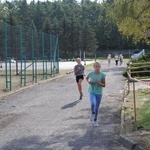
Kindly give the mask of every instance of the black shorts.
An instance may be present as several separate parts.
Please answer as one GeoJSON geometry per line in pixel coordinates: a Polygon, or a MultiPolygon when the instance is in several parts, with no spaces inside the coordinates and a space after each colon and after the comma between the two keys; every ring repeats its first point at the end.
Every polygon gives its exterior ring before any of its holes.
{"type": "Polygon", "coordinates": [[[83,75],[78,75],[80,76],[76,76],[76,82],[78,83],[81,78],[83,81],[84,77],[83,75]]]}

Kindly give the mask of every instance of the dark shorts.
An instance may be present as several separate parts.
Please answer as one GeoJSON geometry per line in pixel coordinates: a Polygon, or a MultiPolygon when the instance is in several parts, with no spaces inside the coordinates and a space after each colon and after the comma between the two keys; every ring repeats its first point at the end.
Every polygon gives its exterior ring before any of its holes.
{"type": "Polygon", "coordinates": [[[84,77],[83,75],[78,75],[80,76],[76,76],[76,82],[78,83],[81,78],[83,81],[84,77]]]}

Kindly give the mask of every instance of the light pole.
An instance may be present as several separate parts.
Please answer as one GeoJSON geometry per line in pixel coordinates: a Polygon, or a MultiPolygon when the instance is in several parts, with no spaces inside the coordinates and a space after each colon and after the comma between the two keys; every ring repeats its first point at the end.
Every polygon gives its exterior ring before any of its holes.
{"type": "Polygon", "coordinates": [[[86,65],[85,53],[85,50],[84,53],[84,65],[86,65]]]}
{"type": "Polygon", "coordinates": [[[80,55],[80,59],[82,59],[82,54],[80,50],[80,54],[78,55],[80,55]]]}
{"type": "Polygon", "coordinates": [[[0,68],[2,68],[2,61],[0,61],[0,68]]]}
{"type": "Polygon", "coordinates": [[[0,68],[2,68],[2,60],[0,55],[0,68]]]}

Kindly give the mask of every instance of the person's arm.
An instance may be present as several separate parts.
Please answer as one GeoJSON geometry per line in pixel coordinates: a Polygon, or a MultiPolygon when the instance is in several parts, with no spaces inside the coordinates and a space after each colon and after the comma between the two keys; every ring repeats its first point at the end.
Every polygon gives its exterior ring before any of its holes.
{"type": "Polygon", "coordinates": [[[83,75],[84,76],[85,76],[84,71],[84,69],[82,73],[83,75]]]}
{"type": "Polygon", "coordinates": [[[87,75],[86,80],[89,84],[89,76],[88,77],[87,75]]]}
{"type": "Polygon", "coordinates": [[[93,82],[88,79],[90,79],[88,75],[86,78],[86,80],[89,84],[93,84],[93,82]]]}
{"type": "Polygon", "coordinates": [[[98,79],[96,79],[96,83],[101,86],[104,87],[106,86],[106,82],[104,77],[102,80],[102,82],[98,81],[98,79]]]}
{"type": "Polygon", "coordinates": [[[75,76],[79,71],[80,69],[79,66],[77,70],[75,66],[74,71],[75,76]]]}
{"type": "Polygon", "coordinates": [[[83,65],[83,72],[82,73],[84,77],[85,75],[85,67],[83,65]]]}

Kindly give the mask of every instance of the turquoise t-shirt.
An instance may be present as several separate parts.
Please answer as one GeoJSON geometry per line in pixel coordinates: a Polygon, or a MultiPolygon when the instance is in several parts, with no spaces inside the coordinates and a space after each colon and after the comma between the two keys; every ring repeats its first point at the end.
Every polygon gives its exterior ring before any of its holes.
{"type": "Polygon", "coordinates": [[[102,79],[106,77],[106,75],[102,72],[98,73],[100,74],[95,74],[94,72],[90,72],[88,75],[88,76],[91,82],[92,81],[95,83],[89,84],[88,92],[90,93],[97,94],[102,94],[103,88],[103,87],[99,85],[95,82],[97,78],[98,80],[98,81],[102,82],[102,79]]]}

